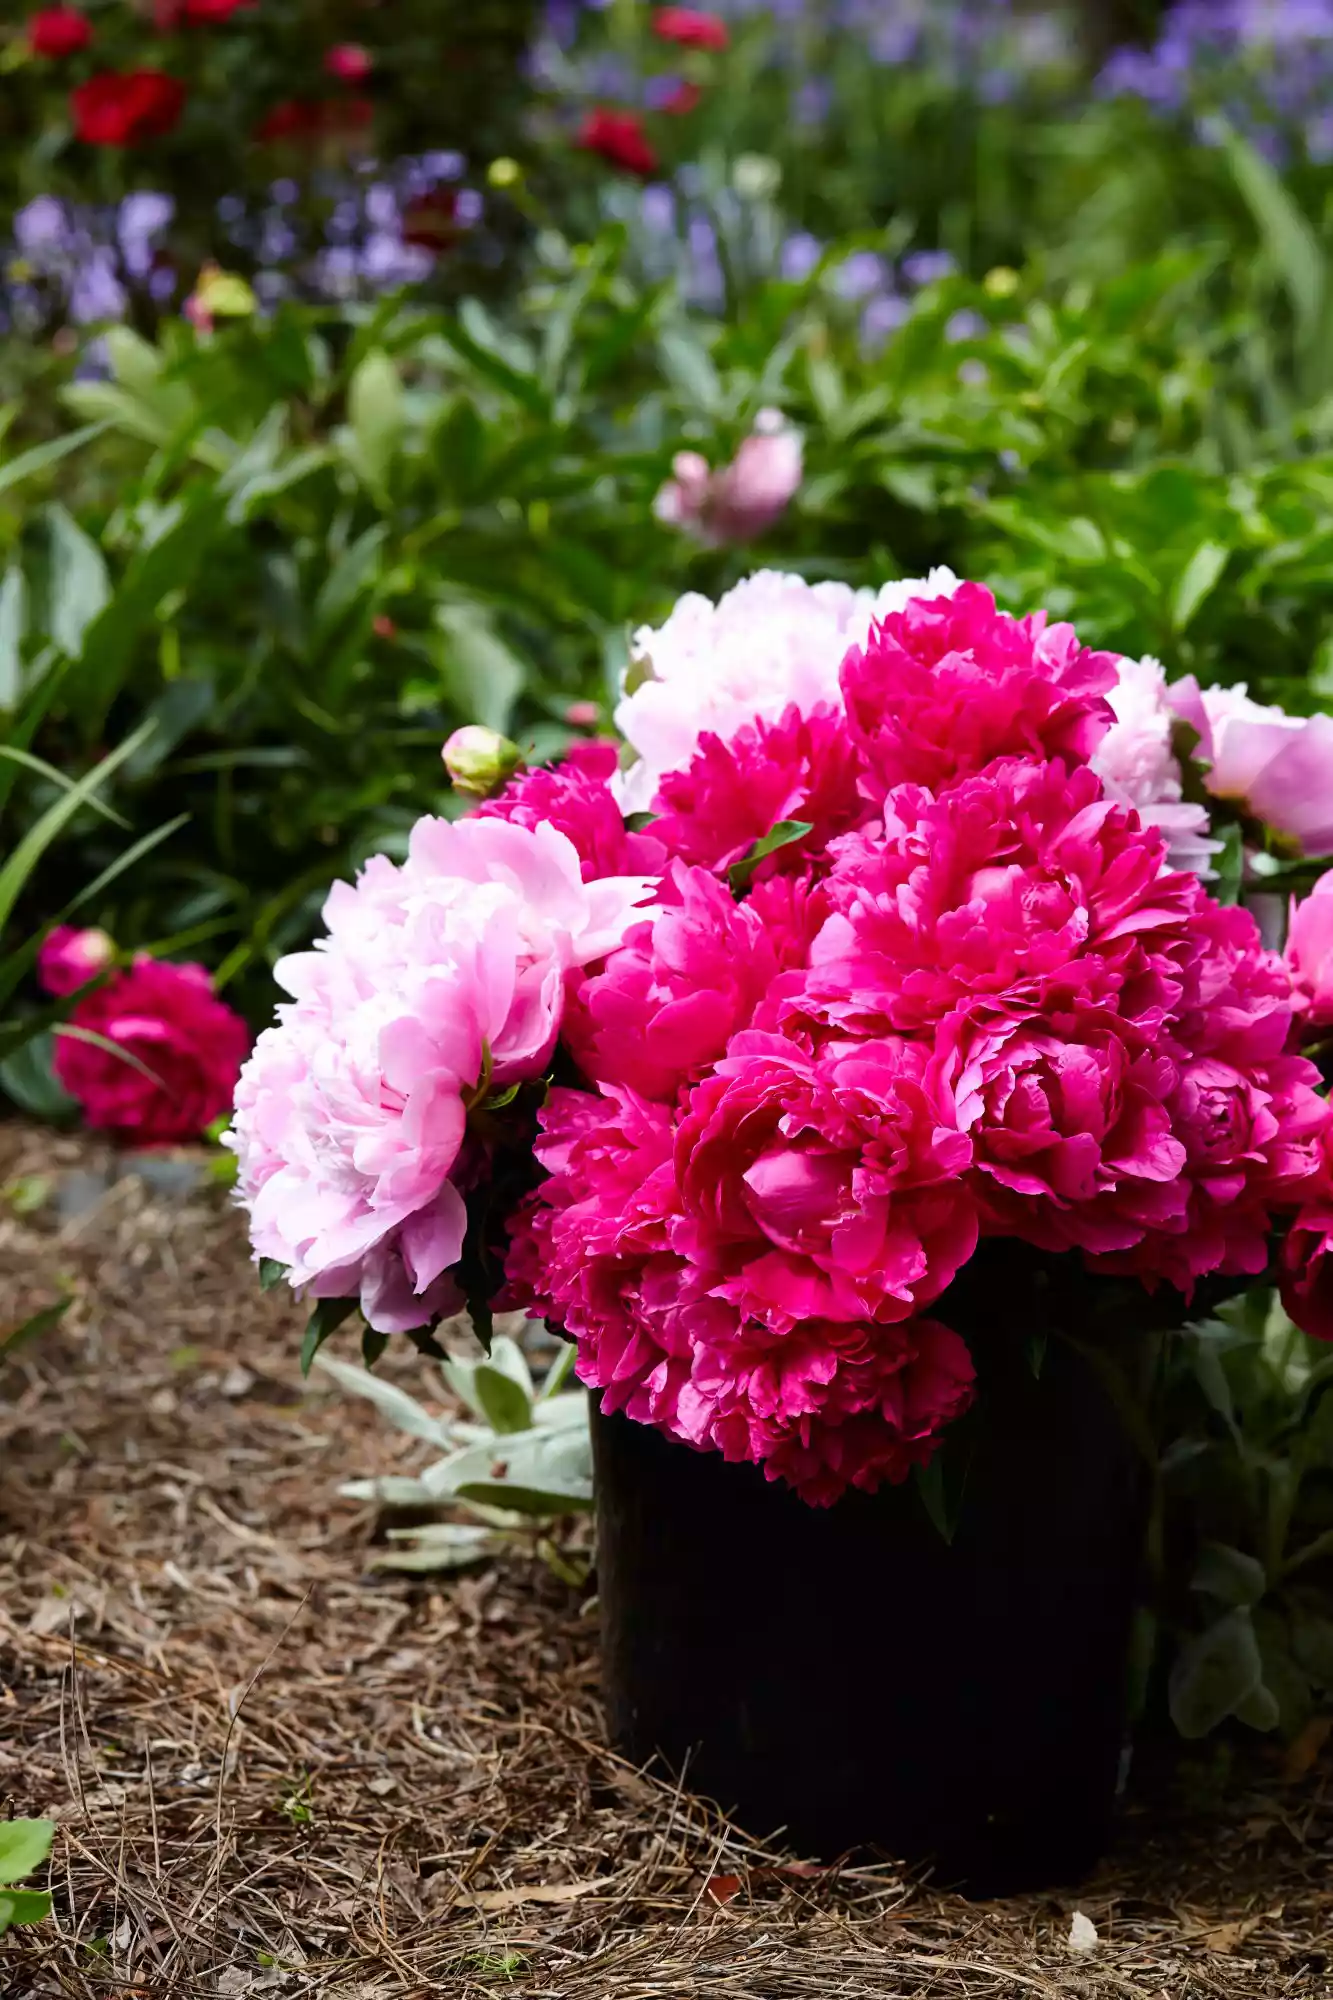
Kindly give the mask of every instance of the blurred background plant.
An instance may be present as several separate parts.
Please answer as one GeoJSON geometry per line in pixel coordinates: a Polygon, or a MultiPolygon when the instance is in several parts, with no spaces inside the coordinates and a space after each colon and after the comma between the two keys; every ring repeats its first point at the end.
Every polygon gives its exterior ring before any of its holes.
{"type": "MultiPolygon", "coordinates": [[[[43,933],[66,918],[115,938],[117,977],[140,955],[199,964],[254,1030],[271,1011],[276,958],[309,939],[328,885],[375,849],[397,852],[420,812],[461,810],[439,751],[468,722],[510,733],[534,762],[606,727],[631,634],[690,588],[715,593],[763,564],[870,585],[945,563],[992,586],[1006,605],[1073,617],[1085,639],[1312,713],[1333,700],[1333,0],[714,0],[703,9],[624,1],[87,0],[13,14],[0,29],[6,231],[0,309],[0,1089],[29,1112],[60,1110],[49,1032],[70,1008],[34,978],[43,933]]],[[[1330,1479],[1325,1359],[1264,1304],[1200,1327],[1165,1393],[1155,1693],[1190,1734],[1228,1716],[1297,1735],[1329,1695],[1330,1479]]],[[[440,1450],[490,1450],[488,1440],[424,1417],[440,1450]]],[[[456,1522],[489,1549],[513,1519],[456,1522]]],[[[546,1428],[528,1383],[527,1452],[546,1428]]]]}

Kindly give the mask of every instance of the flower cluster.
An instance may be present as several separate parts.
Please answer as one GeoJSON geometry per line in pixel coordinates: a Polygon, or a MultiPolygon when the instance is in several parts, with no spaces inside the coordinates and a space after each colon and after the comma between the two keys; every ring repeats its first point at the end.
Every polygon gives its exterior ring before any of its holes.
{"type": "Polygon", "coordinates": [[[714,603],[685,597],[659,631],[642,631],[617,717],[631,762],[588,742],[552,769],[525,772],[490,744],[453,743],[451,759],[478,790],[500,785],[469,820],[420,824],[403,870],[381,861],[330,900],[328,944],[280,969],[295,1004],[260,1042],[239,1090],[235,1137],[256,1246],[315,1296],[358,1294],[372,1327],[414,1327],[446,1308],[508,1087],[556,1072],[539,1111],[539,1180],[509,1218],[508,1302],[545,1315],[577,1341],[580,1373],[604,1403],[690,1446],[757,1463],[816,1505],[908,1476],[974,1395],[974,1360],[950,1310],[951,1284],[988,1236],[1189,1299],[1204,1278],[1244,1281],[1264,1271],[1289,1221],[1287,1297],[1317,1327],[1333,1315],[1333,1141],[1318,1071],[1295,1046],[1326,1001],[1326,923],[1307,918],[1288,962],[1264,948],[1251,915],[1213,900],[1200,876],[1215,850],[1174,748],[1175,706],[1212,716],[1202,771],[1226,783],[1235,697],[1168,689],[1160,667],[1086,649],[1070,626],[1001,612],[987,590],[944,573],[865,594],[765,571],[714,603]]]}

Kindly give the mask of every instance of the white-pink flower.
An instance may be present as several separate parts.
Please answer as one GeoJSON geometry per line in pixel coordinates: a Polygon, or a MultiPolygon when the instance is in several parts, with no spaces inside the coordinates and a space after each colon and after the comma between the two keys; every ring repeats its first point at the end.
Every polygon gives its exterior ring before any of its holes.
{"type": "Polygon", "coordinates": [[[1117,684],[1106,693],[1117,718],[1091,759],[1092,769],[1102,778],[1107,794],[1118,802],[1136,807],[1143,822],[1158,827],[1167,843],[1169,867],[1192,871],[1205,879],[1212,877],[1211,857],[1221,846],[1209,838],[1209,821],[1205,807],[1183,802],[1181,769],[1172,744],[1172,712],[1163,666],[1147,655],[1140,660],[1121,659],[1117,684]]]}
{"type": "Polygon", "coordinates": [[[799,486],[804,466],[800,434],[787,426],[779,411],[760,411],[753,434],[743,440],[731,462],[713,471],[700,453],[683,451],[673,459],[673,478],[660,489],[653,507],[658,518],[712,544],[733,544],[753,539],[771,527],[786,509],[799,486]]]}
{"type": "Polygon", "coordinates": [[[1174,712],[1198,731],[1197,757],[1206,765],[1205,784],[1211,794],[1234,803],[1312,856],[1333,852],[1333,718],[1320,714],[1305,718],[1289,716],[1279,707],[1254,703],[1244,686],[1200,688],[1192,675],[1172,685],[1170,692],[1174,712]]]}
{"type": "Polygon", "coordinates": [[[625,812],[650,808],[662,774],[687,766],[703,733],[712,731],[726,740],[755,719],[776,720],[793,701],[805,713],[821,702],[841,706],[838,672],[849,646],[865,641],[872,620],[905,605],[912,597],[950,594],[958,580],[948,569],[936,569],[928,579],[891,582],[876,593],[833,582],[810,583],[800,576],[765,569],[742,581],[716,603],[697,593],[682,596],[660,629],[642,628],[635,635],[626,689],[615,713],[616,725],[639,759],[618,780],[618,795],[625,812]]]}
{"type": "Polygon", "coordinates": [[[584,884],[574,845],[547,823],[532,829],[494,819],[426,819],[414,828],[405,864],[372,859],[355,885],[336,884],[324,908],[328,934],[314,949],[279,962],[277,980],[293,997],[258,1042],[240,1078],[230,1144],[239,1157],[238,1199],[249,1209],[255,1253],[288,1266],[292,1286],[318,1296],[359,1296],[368,1324],[386,1333],[421,1324],[452,1301],[448,1272],[461,1253],[466,1217],[455,1180],[471,1101],[481,1090],[541,1074],[560,1030],[567,973],[602,957],[620,941],[653,885],[649,877],[616,877],[584,884]]]}

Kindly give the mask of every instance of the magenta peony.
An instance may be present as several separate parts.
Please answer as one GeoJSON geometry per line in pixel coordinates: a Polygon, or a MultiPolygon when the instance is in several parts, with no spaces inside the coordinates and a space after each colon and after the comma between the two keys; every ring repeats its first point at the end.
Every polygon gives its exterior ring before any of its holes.
{"type": "Polygon", "coordinates": [[[51,931],[41,945],[37,961],[38,977],[46,992],[57,997],[68,996],[93,979],[111,964],[115,955],[115,944],[107,933],[98,929],[77,929],[62,924],[51,931]]]}
{"type": "Polygon", "coordinates": [[[659,874],[665,864],[666,850],[654,834],[628,832],[610,786],[617,769],[616,749],[609,741],[574,743],[558,766],[532,770],[511,778],[501,791],[478,808],[478,817],[502,819],[531,829],[549,823],[571,842],[580,858],[582,877],[588,881],[619,874],[659,874]]]}
{"type": "Polygon", "coordinates": [[[1062,757],[1077,764],[1088,761],[1115,718],[1105,696],[1116,680],[1116,658],[1083,649],[1068,625],[1047,626],[1043,613],[1020,620],[998,611],[990,591],[969,583],[932,601],[920,597],[878,619],[863,646],[851,648],[842,665],[841,684],[850,725],[880,794],[904,782],[933,786],[978,771],[1000,756],[1062,757]]]}
{"type": "Polygon", "coordinates": [[[80,1104],[88,1124],[130,1142],[150,1146],[197,1139],[228,1111],[250,1040],[245,1022],[213,994],[211,976],[201,965],[165,963],[144,957],[78,1002],[57,1041],[53,1068],[60,1085],[80,1104]]]}

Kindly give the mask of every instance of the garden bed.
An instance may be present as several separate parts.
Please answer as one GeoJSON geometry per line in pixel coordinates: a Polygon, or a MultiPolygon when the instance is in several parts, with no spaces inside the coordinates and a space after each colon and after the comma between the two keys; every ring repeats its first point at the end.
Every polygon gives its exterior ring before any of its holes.
{"type": "Polygon", "coordinates": [[[1315,1995],[1333,1992],[1333,1758],[1312,1734],[1287,1754],[1265,1745],[1244,1769],[1211,1750],[1151,1797],[1132,1798],[1114,1860],[1077,1895],[976,1906],[938,1894],[884,1862],[820,1871],[751,1845],[687,1797],[625,1768],[605,1746],[598,1706],[596,1625],[585,1604],[534,1557],[444,1579],[389,1578],[371,1568],[373,1519],[334,1491],[349,1474],[411,1467],[415,1448],[296,1370],[300,1316],[253,1285],[241,1226],[219,1189],[189,1172],[114,1176],[96,1145],[0,1125],[0,1255],[7,1321],[73,1292],[63,1324],[10,1363],[0,1434],[0,1811],[56,1817],[55,1921],[0,1942],[0,1990],[12,1994],[389,1996],[542,1993],[574,2000],[928,1995],[1315,1995]],[[1075,1909],[1096,1925],[1096,1949],[1077,1955],[1067,1943],[1075,1909]]]}

